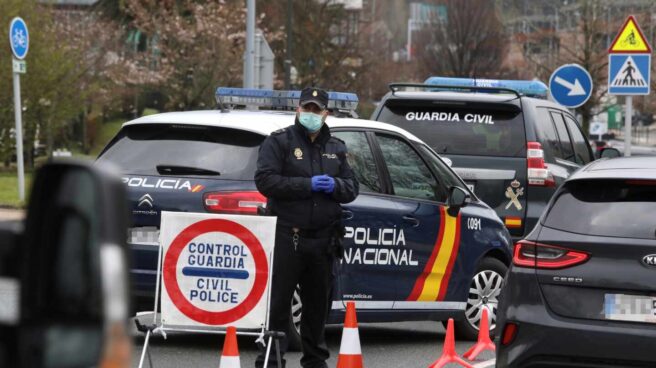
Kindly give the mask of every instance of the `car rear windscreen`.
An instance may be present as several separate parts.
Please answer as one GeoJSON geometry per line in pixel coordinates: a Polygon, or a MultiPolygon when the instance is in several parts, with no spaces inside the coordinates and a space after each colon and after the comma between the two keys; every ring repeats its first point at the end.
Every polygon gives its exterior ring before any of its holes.
{"type": "Polygon", "coordinates": [[[583,180],[568,182],[546,217],[544,226],[575,233],[600,236],[652,239],[656,238],[656,181],[640,180],[583,180]]]}
{"type": "Polygon", "coordinates": [[[125,174],[159,175],[157,166],[186,167],[208,170],[218,172],[221,179],[244,180],[253,180],[259,147],[265,136],[240,130],[203,126],[160,124],[146,124],[124,127],[112,141],[98,159],[99,162],[109,162],[115,165],[125,174]]]}
{"type": "Polygon", "coordinates": [[[510,104],[465,104],[455,105],[438,101],[416,100],[407,100],[388,100],[376,120],[389,123],[409,131],[424,141],[439,154],[450,154],[511,157],[526,157],[526,143],[525,132],[521,110],[517,106],[510,104]]]}

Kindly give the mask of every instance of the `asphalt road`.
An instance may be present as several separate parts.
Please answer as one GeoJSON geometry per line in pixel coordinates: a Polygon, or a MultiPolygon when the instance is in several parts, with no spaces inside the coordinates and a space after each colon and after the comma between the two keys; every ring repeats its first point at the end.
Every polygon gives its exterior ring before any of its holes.
{"type": "MultiPolygon", "coordinates": [[[[365,367],[373,368],[402,367],[406,368],[419,367],[427,367],[441,355],[445,330],[440,322],[405,322],[403,323],[393,323],[361,324],[359,330],[361,345],[365,367]]],[[[218,367],[223,343],[223,336],[211,335],[170,334],[166,340],[159,336],[151,338],[149,348],[153,368],[182,367],[218,367]]],[[[239,336],[238,341],[242,368],[253,367],[257,351],[254,342],[255,338],[250,336],[239,336]]],[[[331,356],[327,364],[335,368],[341,340],[342,326],[328,326],[326,337],[331,356]]],[[[7,303],[0,303],[0,315],[11,315],[11,304],[3,292],[16,293],[14,286],[2,284],[0,288],[0,299],[7,303]],[[3,305],[9,309],[3,311],[3,305]]],[[[138,367],[144,340],[142,336],[135,334],[133,349],[133,367],[138,367]]],[[[19,220],[25,215],[21,210],[0,209],[0,220],[19,220]]],[[[493,367],[494,354],[486,351],[476,362],[472,362],[476,368],[493,367]]],[[[300,368],[299,360],[302,355],[298,352],[291,352],[286,355],[288,368],[300,368]]],[[[458,341],[455,346],[461,356],[474,342],[458,341]]],[[[150,367],[147,357],[143,367],[150,367]]],[[[459,365],[449,365],[455,367],[459,365]]]]}
{"type": "MultiPolygon", "coordinates": [[[[386,324],[360,324],[359,332],[365,367],[383,368],[390,367],[427,367],[441,355],[445,331],[440,322],[405,322],[386,324]]],[[[164,340],[160,337],[151,338],[150,349],[153,368],[180,367],[218,367],[224,337],[213,335],[176,335],[164,340]]],[[[242,336],[238,340],[242,368],[252,368],[258,351],[254,345],[254,337],[242,336]]],[[[331,356],[328,362],[329,367],[335,367],[341,339],[341,326],[329,326],[326,337],[331,356]]],[[[486,352],[474,363],[476,368],[493,367],[494,353],[486,352]]],[[[138,367],[144,339],[140,337],[135,339],[133,354],[133,367],[138,367]]],[[[300,368],[300,352],[287,353],[287,368],[300,368]]],[[[461,341],[456,343],[458,354],[464,353],[474,342],[461,341]]],[[[143,367],[149,367],[147,357],[143,367]]],[[[455,367],[459,365],[448,365],[455,367]]]]}

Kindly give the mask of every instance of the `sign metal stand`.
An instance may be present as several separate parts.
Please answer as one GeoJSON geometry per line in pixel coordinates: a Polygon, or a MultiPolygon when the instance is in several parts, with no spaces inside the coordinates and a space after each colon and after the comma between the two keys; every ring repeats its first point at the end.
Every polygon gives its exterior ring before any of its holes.
{"type": "MultiPolygon", "coordinates": [[[[190,328],[183,326],[173,326],[167,327],[162,323],[158,323],[157,318],[159,311],[158,305],[161,295],[161,280],[163,272],[163,245],[158,241],[158,261],[156,277],[156,282],[155,299],[153,305],[153,317],[152,324],[142,324],[136,315],[135,320],[136,327],[139,332],[145,333],[144,343],[138,367],[143,368],[145,357],[147,353],[151,336],[157,334],[161,335],[165,340],[167,337],[167,332],[201,333],[223,335],[227,333],[226,329],[205,328],[190,328]]],[[[264,366],[268,366],[272,345],[275,343],[277,367],[282,367],[282,358],[280,348],[280,339],[285,338],[285,333],[277,331],[269,331],[264,326],[268,326],[270,298],[267,298],[266,309],[266,319],[260,331],[251,330],[251,331],[237,330],[237,335],[257,337],[256,343],[260,343],[266,347],[266,352],[264,366]]]]}
{"type": "Polygon", "coordinates": [[[633,16],[629,16],[612,43],[608,51],[609,55],[608,78],[608,93],[612,95],[624,95],[626,99],[624,156],[631,156],[632,134],[632,95],[648,95],[650,91],[651,47],[647,41],[636,20],[633,16]]]}

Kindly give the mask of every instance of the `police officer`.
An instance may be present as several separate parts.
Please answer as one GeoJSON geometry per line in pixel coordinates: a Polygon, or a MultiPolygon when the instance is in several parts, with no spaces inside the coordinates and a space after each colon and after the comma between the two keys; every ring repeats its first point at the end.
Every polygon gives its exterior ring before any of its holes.
{"type": "MultiPolygon", "coordinates": [[[[300,364],[305,368],[324,368],[329,354],[325,343],[324,330],[329,309],[333,277],[333,264],[338,252],[335,246],[342,239],[335,239],[337,231],[341,226],[342,209],[340,203],[352,202],[358,194],[359,186],[347,161],[347,150],[344,142],[332,136],[326,123],[328,95],[324,90],[316,88],[304,88],[301,93],[294,124],[273,133],[261,144],[255,177],[256,188],[268,198],[267,213],[277,217],[269,327],[273,331],[281,331],[289,335],[291,301],[295,288],[299,284],[302,307],[301,334],[303,355],[300,364]]],[[[262,367],[266,353],[261,353],[256,362],[256,367],[262,367]]],[[[281,353],[286,353],[288,343],[286,338],[281,342],[281,353]]],[[[273,353],[269,366],[276,366],[273,353]]]]}

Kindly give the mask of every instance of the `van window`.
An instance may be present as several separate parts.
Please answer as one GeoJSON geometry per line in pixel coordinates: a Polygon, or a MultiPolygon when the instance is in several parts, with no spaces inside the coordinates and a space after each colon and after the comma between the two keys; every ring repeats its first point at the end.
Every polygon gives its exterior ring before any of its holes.
{"type": "Polygon", "coordinates": [[[526,157],[526,141],[523,116],[518,106],[509,104],[473,104],[461,105],[437,104],[432,100],[388,100],[377,119],[397,126],[409,131],[424,141],[439,154],[451,154],[510,157],[526,157]]]}
{"type": "Polygon", "coordinates": [[[566,122],[572,141],[576,158],[576,162],[583,165],[589,163],[592,159],[590,152],[589,145],[588,141],[583,135],[580,130],[578,125],[569,115],[565,115],[566,122]]]}
{"type": "Polygon", "coordinates": [[[565,122],[561,113],[553,112],[551,114],[558,134],[561,146],[562,154],[562,158],[566,160],[574,162],[575,158],[574,152],[567,129],[565,125],[565,122]]]}
{"type": "Polygon", "coordinates": [[[551,153],[554,157],[563,159],[563,157],[559,139],[557,134],[550,114],[548,110],[544,108],[537,108],[537,114],[536,131],[540,142],[544,150],[551,153]]]}

